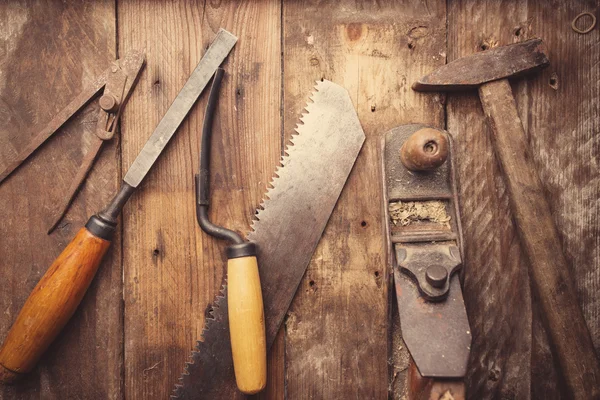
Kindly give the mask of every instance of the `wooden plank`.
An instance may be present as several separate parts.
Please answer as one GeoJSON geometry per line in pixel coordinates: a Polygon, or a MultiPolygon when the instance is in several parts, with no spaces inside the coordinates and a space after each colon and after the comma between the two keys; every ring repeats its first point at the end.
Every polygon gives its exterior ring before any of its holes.
{"type": "Polygon", "coordinates": [[[509,80],[499,80],[480,86],[479,92],[485,114],[492,129],[495,154],[503,173],[503,178],[510,196],[511,211],[519,236],[521,246],[527,258],[532,292],[536,300],[536,305],[542,313],[543,321],[550,338],[555,357],[562,371],[565,387],[571,398],[583,399],[600,397],[600,370],[593,346],[582,311],[579,305],[574,283],[571,278],[570,268],[562,251],[559,237],[545,192],[537,173],[537,167],[529,149],[529,140],[521,125],[509,80]]]}
{"type": "Polygon", "coordinates": [[[381,188],[378,155],[381,134],[397,125],[417,121],[439,126],[443,123],[443,107],[439,102],[439,97],[416,94],[409,85],[421,75],[443,64],[445,51],[445,10],[445,2],[440,1],[427,4],[414,2],[342,2],[325,7],[317,2],[305,1],[284,4],[284,133],[291,135],[316,79],[325,78],[348,88],[367,137],[365,145],[299,289],[287,320],[286,355],[287,397],[291,399],[308,398],[386,398],[388,394],[388,355],[389,273],[386,266],[382,224],[381,188]]]}
{"type": "MultiPolygon", "coordinates": [[[[69,3],[26,1],[5,3],[0,6],[0,164],[4,165],[15,153],[22,149],[33,135],[115,59],[115,2],[69,3]]],[[[106,204],[116,191],[119,174],[118,139],[106,146],[83,188],[60,227],[52,236],[46,235],[50,216],[56,202],[64,196],[88,147],[95,128],[99,107],[91,104],[45,145],[21,168],[0,186],[0,219],[0,283],[0,339],[4,337],[32,289],[53,261],[91,215],[106,204]]],[[[118,237],[75,315],[32,373],[16,386],[0,388],[0,398],[34,399],[99,398],[113,399],[122,397],[122,306],[121,255],[118,237]]]]}
{"type": "MultiPolygon", "coordinates": [[[[129,166],[199,60],[221,26],[240,38],[225,66],[226,71],[216,118],[213,140],[211,219],[240,232],[247,232],[255,209],[258,205],[281,152],[280,121],[281,76],[280,47],[280,4],[276,1],[206,4],[202,2],[148,2],[124,1],[119,3],[119,49],[146,48],[148,64],[122,123],[127,134],[123,142],[123,166],[129,166]]],[[[226,244],[204,235],[196,223],[193,175],[198,163],[200,135],[206,99],[204,95],[124,212],[125,231],[123,245],[125,269],[125,375],[126,397],[130,399],[166,398],[174,387],[196,341],[200,339],[206,305],[214,298],[222,282],[226,260],[224,252],[226,244]]]]}
{"type": "MultiPolygon", "coordinates": [[[[477,93],[477,91],[462,95],[448,94],[447,128],[454,135],[458,156],[458,172],[465,251],[464,292],[473,338],[471,359],[468,370],[467,391],[471,398],[486,399],[506,397],[524,399],[530,398],[531,318],[531,303],[526,262],[521,250],[509,209],[508,195],[491,146],[491,134],[488,130],[477,93]]],[[[448,61],[492,47],[520,40],[526,29],[516,32],[522,22],[527,20],[526,6],[522,3],[465,0],[449,3],[448,16],[448,61]]],[[[525,114],[528,96],[524,86],[519,86],[515,92],[521,115],[525,114]]]]}
{"type": "Polygon", "coordinates": [[[282,327],[278,333],[268,355],[268,376],[267,385],[264,391],[254,396],[250,396],[250,398],[258,400],[283,400],[285,397],[285,386],[286,382],[285,373],[285,329],[282,327]]]}
{"type": "MultiPolygon", "coordinates": [[[[531,21],[530,34],[544,39],[551,66],[529,83],[530,91],[529,144],[541,180],[544,185],[561,239],[563,251],[571,268],[571,275],[575,280],[581,304],[597,353],[600,348],[600,301],[597,296],[600,285],[600,247],[597,242],[600,235],[600,204],[597,199],[600,192],[600,171],[597,166],[600,150],[600,111],[598,107],[598,87],[600,80],[600,72],[598,67],[600,32],[597,28],[588,34],[582,36],[571,29],[571,22],[580,12],[589,11],[598,16],[598,3],[594,1],[581,1],[561,2],[556,1],[544,4],[534,2],[528,3],[528,15],[531,21]]],[[[543,373],[549,369],[544,365],[552,365],[552,358],[547,342],[542,340],[535,344],[532,361],[532,373],[536,384],[532,386],[532,398],[557,398],[552,382],[543,373]]],[[[534,324],[534,338],[545,335],[540,326],[534,324]]],[[[557,373],[550,370],[550,376],[557,373]]],[[[590,22],[589,18],[581,23],[590,22]]]]}

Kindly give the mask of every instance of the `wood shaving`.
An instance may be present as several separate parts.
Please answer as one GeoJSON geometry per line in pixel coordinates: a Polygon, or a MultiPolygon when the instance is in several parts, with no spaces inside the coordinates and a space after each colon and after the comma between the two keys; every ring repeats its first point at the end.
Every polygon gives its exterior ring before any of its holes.
{"type": "Polygon", "coordinates": [[[455,399],[453,395],[451,394],[450,390],[445,391],[439,399],[440,400],[453,400],[455,399]]]}
{"type": "Polygon", "coordinates": [[[441,224],[450,228],[449,222],[451,218],[447,213],[445,203],[441,201],[428,201],[406,202],[398,201],[389,203],[389,212],[391,221],[396,225],[406,226],[411,224],[413,222],[425,220],[441,224]]]}

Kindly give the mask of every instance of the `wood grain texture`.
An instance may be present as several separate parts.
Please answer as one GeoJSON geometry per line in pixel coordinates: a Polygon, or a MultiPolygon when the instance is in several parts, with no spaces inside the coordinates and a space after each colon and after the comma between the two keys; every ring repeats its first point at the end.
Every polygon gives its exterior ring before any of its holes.
{"type": "Polygon", "coordinates": [[[256,400],[281,400],[285,399],[286,382],[285,357],[285,327],[283,325],[275,339],[267,356],[267,386],[263,391],[256,395],[248,398],[256,400]]]}
{"type": "MultiPolygon", "coordinates": [[[[597,165],[600,154],[600,110],[598,106],[600,78],[599,60],[600,56],[600,31],[598,27],[587,35],[579,35],[571,29],[570,23],[580,12],[589,11],[599,16],[600,7],[597,1],[548,2],[544,3],[529,1],[528,8],[531,34],[543,38],[551,64],[538,78],[528,83],[530,94],[530,113],[527,117],[528,139],[539,176],[547,193],[554,219],[559,231],[562,248],[576,283],[580,303],[598,355],[600,348],[600,299],[597,294],[600,283],[600,204],[597,197],[600,192],[600,170],[597,165]]],[[[532,398],[553,398],[552,387],[554,371],[547,372],[542,367],[552,364],[552,356],[544,338],[547,334],[541,329],[541,324],[534,324],[534,351],[532,357],[534,368],[532,373],[537,384],[532,387],[532,398]]]]}
{"type": "Polygon", "coordinates": [[[551,339],[551,343],[569,397],[575,399],[600,398],[600,369],[589,332],[578,301],[573,280],[559,240],[557,231],[543,187],[539,178],[517,110],[509,81],[504,79],[484,84],[479,89],[482,105],[491,129],[495,156],[503,172],[503,180],[509,192],[512,213],[522,248],[527,258],[532,290],[538,301],[544,324],[551,339]]]}
{"type": "MultiPolygon", "coordinates": [[[[11,371],[21,374],[26,374],[34,368],[37,362],[69,320],[79,305],[96,273],[104,255],[110,246],[110,242],[92,235],[86,228],[82,228],[52,264],[33,290],[18,315],[0,349],[0,366],[11,371]]],[[[1,383],[12,383],[12,380],[0,380],[1,383]]]]}
{"type": "MultiPolygon", "coordinates": [[[[600,28],[581,36],[570,29],[571,20],[582,11],[599,12],[597,1],[450,1],[418,2],[268,2],[134,1],[66,3],[21,0],[0,4],[0,164],[24,146],[33,133],[110,63],[117,54],[133,49],[146,50],[148,62],[123,116],[123,168],[128,168],[221,25],[241,38],[229,59],[215,128],[211,219],[245,233],[282,151],[283,136],[289,137],[315,80],[325,77],[350,89],[368,139],[295,301],[285,331],[281,331],[269,357],[267,389],[257,399],[340,397],[386,398],[386,367],[393,399],[402,396],[408,365],[384,265],[376,147],[380,133],[403,123],[419,122],[446,128],[455,136],[464,233],[466,238],[465,295],[474,337],[466,391],[469,399],[561,399],[558,376],[535,298],[531,299],[526,265],[512,222],[507,193],[492,151],[487,126],[476,92],[450,95],[412,93],[410,84],[446,62],[488,46],[542,37],[552,65],[536,77],[513,84],[518,107],[539,174],[549,198],[565,255],[576,279],[579,298],[596,347],[600,351],[600,234],[599,103],[600,28]],[[394,316],[389,326],[386,314],[394,316]]],[[[205,101],[203,97],[124,213],[125,291],[122,295],[121,247],[117,238],[76,314],[28,378],[14,387],[0,387],[1,399],[167,398],[202,328],[205,308],[221,285],[226,263],[224,244],[204,235],[195,224],[193,186],[205,101]],[[123,317],[123,296],[128,314],[123,317]]],[[[96,125],[97,106],[86,108],[0,187],[0,340],[4,338],[24,302],[50,264],[93,212],[103,207],[117,189],[120,165],[116,139],[106,147],[59,230],[46,237],[47,217],[70,184],[96,125]]]]}
{"type": "MultiPolygon", "coordinates": [[[[276,2],[210,3],[181,1],[168,3],[119,1],[119,48],[125,51],[135,48],[146,48],[147,64],[122,120],[122,128],[129,133],[122,146],[124,167],[131,163],[205,51],[221,26],[240,38],[224,66],[225,75],[214,125],[211,164],[211,220],[241,232],[247,232],[251,220],[281,153],[280,120],[281,73],[280,54],[280,4],[276,2]]],[[[124,212],[124,222],[127,227],[124,241],[125,287],[125,329],[126,397],[131,399],[166,398],[176,383],[196,341],[200,339],[207,304],[212,301],[222,282],[226,264],[225,243],[202,233],[196,222],[193,174],[198,165],[200,136],[206,97],[204,96],[194,108],[124,212]]]]}
{"type": "Polygon", "coordinates": [[[425,378],[420,374],[415,362],[411,360],[408,372],[407,387],[407,400],[465,400],[465,384],[463,380],[456,380],[450,379],[446,380],[440,379],[425,378]]]}
{"type": "MultiPolygon", "coordinates": [[[[115,15],[114,2],[72,3],[20,1],[1,3],[0,12],[0,164],[24,147],[30,138],[77,94],[107,68],[115,58],[115,15]]],[[[48,221],[56,201],[63,198],[88,147],[95,128],[99,108],[93,103],[83,110],[40,149],[31,159],[0,186],[0,299],[0,341],[4,338],[30,293],[51,264],[91,215],[106,204],[116,190],[118,178],[117,138],[107,145],[62,224],[52,236],[46,235],[48,221]]],[[[122,367],[122,291],[120,246],[114,246],[109,252],[75,315],[26,379],[11,387],[0,387],[0,399],[120,398],[122,367]]]]}
{"type": "Polygon", "coordinates": [[[228,304],[228,316],[229,322],[232,354],[237,387],[241,391],[246,394],[255,394],[264,389],[266,385],[267,371],[266,356],[265,319],[258,264],[256,256],[241,257],[229,259],[227,264],[228,304]]]}
{"type": "MultiPolygon", "coordinates": [[[[460,201],[465,249],[464,294],[473,337],[471,358],[468,369],[467,396],[471,399],[513,398],[530,399],[531,381],[531,304],[526,261],[522,254],[509,209],[508,194],[495,159],[487,126],[476,91],[463,94],[448,94],[447,107],[447,128],[455,138],[460,201]]],[[[526,6],[520,2],[466,1],[449,2],[448,17],[448,62],[483,49],[524,39],[525,28],[516,36],[518,28],[527,18],[526,6]]],[[[526,114],[528,97],[524,86],[519,86],[515,93],[521,114],[526,114]]]]}
{"type": "MultiPolygon", "coordinates": [[[[593,126],[580,121],[593,121],[595,112],[590,106],[598,80],[593,66],[597,63],[597,50],[589,43],[597,43],[597,36],[582,38],[570,30],[570,21],[582,10],[596,7],[592,3],[576,2],[553,4],[467,1],[452,3],[449,15],[449,46],[451,59],[477,51],[481,46],[500,45],[540,36],[546,44],[551,66],[536,77],[522,81],[513,86],[519,110],[537,169],[551,203],[554,218],[559,228],[567,261],[573,266],[585,315],[589,323],[597,320],[597,306],[594,312],[595,295],[589,295],[589,288],[598,287],[597,258],[594,254],[594,246],[581,246],[598,240],[594,222],[598,212],[586,193],[598,193],[597,171],[588,168],[588,160],[592,159],[598,147],[593,145],[593,126]],[[557,71],[562,71],[564,78],[570,82],[568,95],[557,96],[560,87],[557,71]],[[570,108],[574,105],[589,104],[576,113],[570,108]],[[584,157],[573,156],[583,150],[584,157]],[[479,29],[468,30],[475,23],[479,29]],[[568,98],[579,98],[571,103],[568,98]]],[[[507,271],[525,270],[526,265],[515,239],[507,207],[507,194],[504,183],[498,181],[499,173],[490,153],[490,144],[485,136],[488,128],[481,125],[483,112],[473,96],[454,96],[449,100],[447,128],[458,136],[459,149],[468,154],[460,177],[462,182],[463,213],[467,250],[467,263],[471,266],[487,262],[488,270],[466,270],[465,282],[472,295],[468,300],[474,339],[470,387],[475,398],[488,398],[518,394],[517,398],[560,398],[559,385],[546,332],[542,328],[535,297],[532,322],[529,287],[516,286],[513,278],[506,281],[507,271]],[[502,331],[512,333],[512,339],[508,341],[502,331]],[[523,310],[516,315],[514,309],[523,310]]],[[[597,339],[597,326],[590,326],[593,335],[597,339]]]]}
{"type": "Polygon", "coordinates": [[[410,84],[427,70],[443,64],[445,28],[439,21],[444,19],[446,3],[386,2],[341,2],[325,5],[319,2],[285,2],[283,15],[284,49],[284,133],[291,134],[315,81],[323,77],[343,86],[349,91],[367,138],[365,144],[296,295],[286,326],[286,354],[287,398],[386,398],[388,394],[388,319],[390,302],[383,236],[378,152],[380,134],[399,124],[417,121],[440,126],[443,120],[443,106],[433,98],[411,92],[410,84]]]}

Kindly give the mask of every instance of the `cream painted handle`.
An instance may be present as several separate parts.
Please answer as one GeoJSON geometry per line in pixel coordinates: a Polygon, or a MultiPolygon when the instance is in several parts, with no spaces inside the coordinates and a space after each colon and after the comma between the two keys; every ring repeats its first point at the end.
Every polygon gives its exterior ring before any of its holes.
{"type": "Polygon", "coordinates": [[[228,310],[231,344],[235,374],[237,385],[240,391],[246,394],[254,394],[264,389],[266,385],[267,368],[266,363],[266,346],[264,312],[263,302],[257,260],[255,256],[228,259],[228,310]]]}

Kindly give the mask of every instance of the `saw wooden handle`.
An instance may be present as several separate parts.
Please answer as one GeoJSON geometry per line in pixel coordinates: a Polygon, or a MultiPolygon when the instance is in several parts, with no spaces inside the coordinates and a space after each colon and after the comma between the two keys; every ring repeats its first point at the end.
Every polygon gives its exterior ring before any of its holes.
{"type": "Polygon", "coordinates": [[[509,191],[511,208],[523,249],[529,262],[529,274],[534,292],[538,298],[543,312],[542,315],[572,399],[588,399],[600,397],[600,368],[588,328],[578,301],[576,289],[570,274],[570,268],[564,255],[556,226],[541,182],[536,172],[536,166],[530,153],[528,140],[520,120],[509,82],[505,79],[484,84],[480,87],[479,92],[486,116],[492,129],[495,152],[504,173],[504,178],[509,191]]]}
{"type": "Polygon", "coordinates": [[[110,245],[109,241],[96,237],[85,228],[82,228],[54,262],[32,291],[10,330],[0,350],[0,383],[11,383],[21,375],[31,371],[39,359],[69,320],[80,303],[96,272],[105,253],[110,245]]]}
{"type": "Polygon", "coordinates": [[[255,256],[244,256],[246,257],[230,258],[228,262],[228,312],[232,353],[237,386],[240,391],[246,394],[254,394],[265,388],[267,375],[266,358],[266,346],[264,312],[263,302],[257,260],[255,256]]]}

